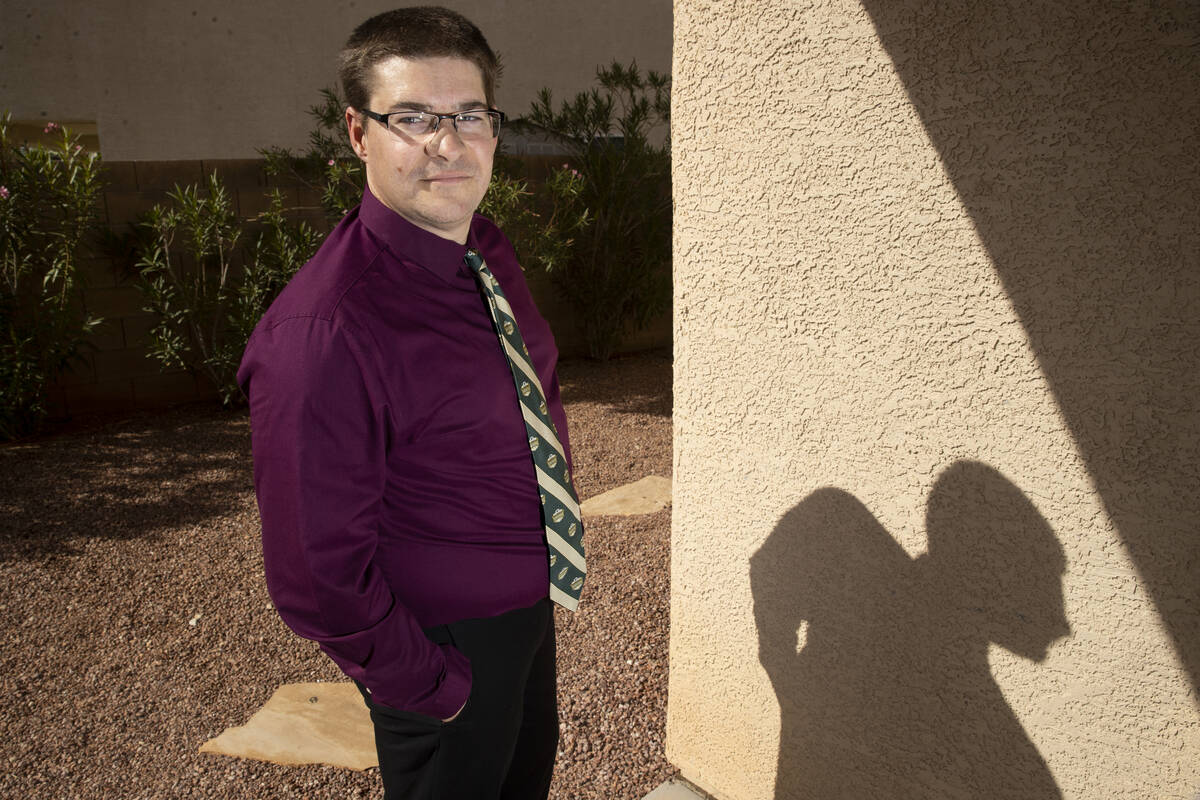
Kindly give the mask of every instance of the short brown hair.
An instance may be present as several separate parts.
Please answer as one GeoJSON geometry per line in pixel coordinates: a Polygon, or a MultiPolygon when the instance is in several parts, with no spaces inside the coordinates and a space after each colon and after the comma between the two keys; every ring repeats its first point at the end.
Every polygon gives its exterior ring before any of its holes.
{"type": "Polygon", "coordinates": [[[376,64],[393,57],[409,58],[456,57],[471,61],[480,69],[487,103],[493,107],[495,85],[500,72],[499,62],[480,30],[462,15],[445,8],[433,6],[421,6],[396,9],[373,16],[358,26],[350,36],[338,59],[339,75],[347,103],[360,112],[369,106],[372,72],[376,64]]]}

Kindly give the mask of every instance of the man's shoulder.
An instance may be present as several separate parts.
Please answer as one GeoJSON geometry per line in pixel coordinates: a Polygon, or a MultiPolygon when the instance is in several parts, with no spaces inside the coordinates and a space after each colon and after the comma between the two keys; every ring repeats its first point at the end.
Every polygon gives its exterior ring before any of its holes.
{"type": "Polygon", "coordinates": [[[486,253],[490,250],[502,249],[511,252],[513,248],[509,240],[493,220],[479,213],[475,213],[471,225],[471,232],[480,249],[486,253]]]}
{"type": "Polygon", "coordinates": [[[260,319],[248,340],[238,373],[238,381],[246,392],[252,377],[258,384],[260,394],[265,386],[288,386],[290,391],[298,391],[307,386],[306,381],[326,375],[326,365],[342,363],[353,349],[359,326],[353,321],[354,311],[347,308],[347,297],[353,305],[354,288],[374,266],[382,248],[355,219],[353,210],[326,238],[316,253],[291,279],[260,319]]]}
{"type": "Polygon", "coordinates": [[[285,319],[310,318],[331,321],[351,290],[378,259],[384,248],[351,213],[325,239],[315,254],[292,278],[269,308],[263,319],[267,325],[277,324],[285,319]]]}

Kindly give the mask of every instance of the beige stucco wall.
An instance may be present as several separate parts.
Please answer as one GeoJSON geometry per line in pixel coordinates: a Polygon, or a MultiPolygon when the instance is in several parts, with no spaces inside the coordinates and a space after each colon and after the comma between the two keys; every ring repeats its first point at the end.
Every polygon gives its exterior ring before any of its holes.
{"type": "MultiPolygon", "coordinates": [[[[318,90],[336,83],[335,56],[354,26],[371,15],[398,6],[396,0],[271,0],[264,2],[218,0],[202,3],[162,3],[128,0],[44,0],[40,2],[5,1],[0,7],[0,105],[20,120],[96,120],[103,154],[113,160],[249,158],[268,145],[303,147],[312,124],[305,111],[319,100],[318,90]]],[[[669,0],[612,0],[602,3],[564,3],[553,0],[444,0],[441,4],[464,13],[483,30],[506,67],[496,100],[513,116],[525,113],[540,87],[549,86],[560,98],[591,87],[597,64],[636,59],[643,68],[667,72],[670,66],[671,8],[669,0]]]]}
{"type": "Polygon", "coordinates": [[[675,444],[668,756],[689,779],[722,800],[848,797],[1195,798],[1200,790],[1200,399],[1200,14],[1195,3],[933,4],[910,0],[678,0],[675,4],[675,444]]]}

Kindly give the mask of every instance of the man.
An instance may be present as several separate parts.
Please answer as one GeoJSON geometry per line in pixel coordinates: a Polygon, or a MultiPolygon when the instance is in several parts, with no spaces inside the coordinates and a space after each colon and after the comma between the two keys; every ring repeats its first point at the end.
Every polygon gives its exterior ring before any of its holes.
{"type": "Polygon", "coordinates": [[[356,28],[339,58],[349,136],[368,178],[362,203],[343,220],[265,314],[248,345],[238,377],[250,400],[256,490],[262,519],[265,574],[271,595],[284,621],[301,636],[314,640],[361,689],[371,712],[387,798],[545,798],[548,791],[558,738],[553,612],[548,597],[573,609],[583,580],[582,531],[570,478],[565,421],[555,371],[557,351],[547,324],[537,312],[510,244],[490,221],[474,213],[488,187],[502,114],[493,108],[497,60],[478,28],[453,11],[423,6],[379,14],[356,28]]]}

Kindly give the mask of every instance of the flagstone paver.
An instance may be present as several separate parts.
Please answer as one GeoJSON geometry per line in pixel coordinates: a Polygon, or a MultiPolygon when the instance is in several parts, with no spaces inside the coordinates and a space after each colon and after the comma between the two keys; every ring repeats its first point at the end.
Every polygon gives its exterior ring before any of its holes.
{"type": "Polygon", "coordinates": [[[659,786],[642,800],[704,800],[704,795],[699,794],[691,787],[684,783],[672,780],[664,783],[659,786]]]}
{"type": "Polygon", "coordinates": [[[637,515],[654,513],[665,508],[671,504],[672,479],[652,475],[592,497],[580,504],[584,516],[617,515],[637,515]]]}
{"type": "Polygon", "coordinates": [[[350,682],[287,683],[277,689],[268,702],[243,725],[226,729],[221,735],[204,743],[199,751],[254,759],[288,765],[320,763],[360,770],[378,765],[369,713],[357,688],[350,682]]]}

